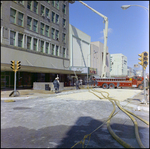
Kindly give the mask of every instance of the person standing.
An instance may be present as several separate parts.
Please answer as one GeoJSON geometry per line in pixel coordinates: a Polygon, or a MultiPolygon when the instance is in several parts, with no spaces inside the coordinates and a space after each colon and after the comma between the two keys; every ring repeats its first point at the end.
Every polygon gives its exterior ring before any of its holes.
{"type": "Polygon", "coordinates": [[[59,91],[59,85],[60,87],[59,77],[57,77],[57,79],[58,85],[57,83],[58,93],[59,91]]]}
{"type": "Polygon", "coordinates": [[[59,89],[59,83],[56,77],[55,80],[54,79],[53,83],[55,90],[55,94],[57,90],[58,93],[59,89]]]}
{"type": "Polygon", "coordinates": [[[76,89],[80,89],[79,86],[79,82],[80,81],[76,80],[76,89]]]}

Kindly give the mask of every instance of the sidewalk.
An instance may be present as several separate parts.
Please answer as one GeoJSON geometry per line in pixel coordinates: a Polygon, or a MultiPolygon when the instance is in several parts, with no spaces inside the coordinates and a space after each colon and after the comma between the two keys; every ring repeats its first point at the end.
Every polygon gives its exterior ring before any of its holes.
{"type": "MultiPolygon", "coordinates": [[[[10,96],[12,97],[9,97],[10,93],[14,90],[2,91],[1,92],[1,100],[12,100],[16,99],[14,100],[29,99],[44,97],[47,97],[52,94],[56,94],[55,93],[54,91],[38,90],[29,89],[26,89],[22,90],[16,90],[19,91],[20,95],[21,96],[16,97],[10,96]]],[[[75,90],[75,89],[74,85],[73,87],[64,87],[64,90],[60,92],[63,92],[71,90],[75,90]]]]}
{"type": "MultiPolygon", "coordinates": [[[[136,111],[141,111],[141,110],[145,111],[149,111],[149,103],[145,104],[146,103],[142,103],[142,101],[144,98],[144,91],[142,91],[142,92],[137,94],[131,98],[129,98],[124,101],[120,103],[123,107],[128,107],[132,108],[136,111]]],[[[147,96],[147,101],[149,101],[149,96],[147,96]]]]}

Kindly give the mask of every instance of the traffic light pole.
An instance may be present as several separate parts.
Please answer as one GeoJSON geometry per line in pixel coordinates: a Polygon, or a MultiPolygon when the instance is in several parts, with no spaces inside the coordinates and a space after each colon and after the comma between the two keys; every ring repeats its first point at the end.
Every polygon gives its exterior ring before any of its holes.
{"type": "Polygon", "coordinates": [[[14,96],[16,96],[16,73],[17,71],[15,69],[14,74],[14,96]]]}
{"type": "Polygon", "coordinates": [[[9,97],[13,95],[15,97],[20,95],[20,94],[16,89],[16,75],[17,71],[21,68],[21,63],[20,65],[21,61],[17,61],[17,66],[15,65],[15,61],[14,60],[10,62],[13,63],[11,65],[11,69],[13,69],[14,73],[14,91],[11,92],[9,96],[9,97]],[[17,95],[17,93],[18,93],[18,94],[17,95]]]}
{"type": "Polygon", "coordinates": [[[147,104],[147,100],[146,91],[146,68],[145,70],[143,66],[143,71],[144,83],[144,99],[142,99],[142,103],[143,103],[147,104]]]}
{"type": "Polygon", "coordinates": [[[146,69],[143,70],[144,78],[144,99],[147,105],[147,101],[146,90],[146,77],[145,79],[146,73],[146,69]]]}

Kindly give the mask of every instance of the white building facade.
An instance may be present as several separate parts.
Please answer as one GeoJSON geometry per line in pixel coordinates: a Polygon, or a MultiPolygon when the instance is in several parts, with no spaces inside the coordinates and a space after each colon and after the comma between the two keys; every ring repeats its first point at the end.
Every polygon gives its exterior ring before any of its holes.
{"type": "Polygon", "coordinates": [[[118,54],[111,54],[110,57],[110,64],[111,62],[110,73],[111,77],[116,76],[121,76],[119,77],[123,76],[127,76],[127,57],[124,55],[120,53],[118,54]]]}
{"type": "MultiPolygon", "coordinates": [[[[97,75],[101,76],[102,72],[103,60],[103,58],[104,44],[98,41],[94,42],[91,42],[91,67],[96,68],[97,72],[97,75]]],[[[106,71],[106,77],[110,77],[110,54],[108,52],[108,48],[107,46],[106,53],[106,68],[105,73],[106,71]]]]}
{"type": "Polygon", "coordinates": [[[91,37],[85,33],[71,25],[70,23],[69,25],[69,41],[70,61],[70,70],[74,71],[77,75],[78,77],[82,78],[84,84],[84,82],[86,82],[88,78],[86,77],[90,75],[90,66],[91,66],[90,62],[91,56],[90,49],[91,37]],[[77,71],[80,71],[80,73],[75,72],[77,71]]]}

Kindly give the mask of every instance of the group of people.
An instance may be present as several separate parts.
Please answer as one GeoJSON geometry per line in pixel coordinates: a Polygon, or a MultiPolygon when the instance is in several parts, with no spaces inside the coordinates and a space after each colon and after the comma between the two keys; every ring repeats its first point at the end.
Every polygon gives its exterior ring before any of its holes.
{"type": "MultiPolygon", "coordinates": [[[[57,76],[53,82],[54,87],[55,89],[55,93],[58,93],[59,92],[59,88],[60,84],[59,81],[59,77],[57,76]]],[[[82,79],[77,80],[79,79],[77,79],[75,85],[76,83],[76,89],[80,89],[79,86],[82,85],[82,79]]]]}

